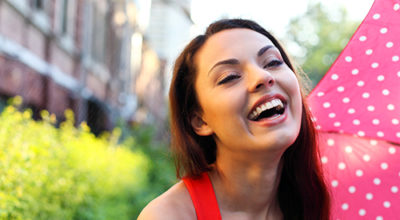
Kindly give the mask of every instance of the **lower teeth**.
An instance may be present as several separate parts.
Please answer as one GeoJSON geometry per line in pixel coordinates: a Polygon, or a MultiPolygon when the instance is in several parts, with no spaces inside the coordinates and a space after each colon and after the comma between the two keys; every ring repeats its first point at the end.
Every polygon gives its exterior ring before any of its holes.
{"type": "Polygon", "coordinates": [[[274,115],[273,115],[269,117],[266,118],[268,119],[274,119],[282,115],[280,114],[276,114],[274,115]]]}

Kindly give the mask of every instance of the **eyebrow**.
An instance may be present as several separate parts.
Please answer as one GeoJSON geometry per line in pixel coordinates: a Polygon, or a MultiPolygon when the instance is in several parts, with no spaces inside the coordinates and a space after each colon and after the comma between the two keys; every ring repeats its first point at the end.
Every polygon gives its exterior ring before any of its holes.
{"type": "Polygon", "coordinates": [[[274,48],[274,46],[272,45],[268,45],[264,47],[259,50],[257,54],[258,57],[262,56],[266,51],[272,48],[274,48]]]}
{"type": "Polygon", "coordinates": [[[232,58],[233,59],[229,59],[221,61],[220,61],[213,66],[209,71],[208,73],[209,75],[211,71],[218,66],[223,65],[236,65],[240,63],[239,60],[232,58]]]}
{"type": "MultiPolygon", "coordinates": [[[[209,70],[208,74],[210,74],[211,71],[218,66],[223,65],[236,65],[240,63],[239,60],[233,58],[231,59],[223,60],[218,62],[209,70]]],[[[272,45],[269,45],[265,46],[258,51],[257,54],[258,57],[262,56],[265,52],[272,48],[276,48],[272,45]]]]}

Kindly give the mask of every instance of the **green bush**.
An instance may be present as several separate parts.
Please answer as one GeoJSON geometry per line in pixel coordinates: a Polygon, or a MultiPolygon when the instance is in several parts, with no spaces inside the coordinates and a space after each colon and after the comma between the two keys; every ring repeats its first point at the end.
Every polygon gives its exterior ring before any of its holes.
{"type": "MultiPolygon", "coordinates": [[[[140,211],[146,203],[172,184],[174,180],[171,161],[166,153],[165,149],[149,147],[153,142],[148,131],[141,134],[137,128],[133,133],[136,137],[131,137],[125,140],[123,144],[118,144],[120,137],[120,129],[116,129],[110,134],[96,137],[91,133],[87,125],[83,124],[78,128],[74,127],[73,114],[70,110],[66,112],[66,121],[61,124],[59,128],[55,128],[55,117],[46,112],[42,112],[43,121],[33,121],[29,110],[19,112],[14,106],[7,106],[0,116],[0,219],[94,219],[98,220],[107,219],[135,219],[140,211]]],[[[22,100],[16,99],[18,104],[22,100]]]]}
{"type": "Polygon", "coordinates": [[[156,141],[153,137],[155,136],[156,130],[153,126],[144,126],[142,125],[127,129],[123,143],[123,144],[130,147],[133,151],[141,150],[140,151],[147,155],[151,162],[148,167],[147,177],[148,181],[147,186],[140,192],[136,195],[138,211],[141,211],[147,203],[165,191],[174,184],[176,180],[174,164],[166,143],[168,141],[162,140],[156,141]]]}

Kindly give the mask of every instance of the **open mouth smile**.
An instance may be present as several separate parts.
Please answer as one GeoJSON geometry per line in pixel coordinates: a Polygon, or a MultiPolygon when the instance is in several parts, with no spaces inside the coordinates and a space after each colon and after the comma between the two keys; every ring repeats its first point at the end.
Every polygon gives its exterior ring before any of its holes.
{"type": "Polygon", "coordinates": [[[263,119],[273,120],[274,119],[279,117],[284,114],[285,110],[285,101],[279,97],[273,97],[271,100],[271,98],[261,102],[253,107],[253,109],[250,113],[248,117],[251,121],[259,121],[263,119]]]}

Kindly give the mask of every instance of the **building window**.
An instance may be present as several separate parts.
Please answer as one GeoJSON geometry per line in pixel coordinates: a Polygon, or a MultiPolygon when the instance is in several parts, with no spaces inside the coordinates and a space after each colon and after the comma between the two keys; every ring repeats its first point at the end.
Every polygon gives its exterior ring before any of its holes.
{"type": "Polygon", "coordinates": [[[34,0],[33,3],[33,7],[37,10],[42,10],[46,9],[44,7],[44,0],[34,0]]]}
{"type": "Polygon", "coordinates": [[[28,12],[26,15],[31,19],[32,23],[37,27],[43,32],[45,33],[49,33],[50,29],[50,15],[49,17],[51,10],[51,1],[47,0],[31,0],[29,4],[33,13],[28,12]]]}
{"type": "Polygon", "coordinates": [[[56,21],[56,29],[59,34],[63,36],[68,36],[72,38],[74,33],[74,27],[77,7],[76,6],[76,0],[57,0],[56,9],[56,14],[58,21],[57,23],[56,21]]]}
{"type": "Polygon", "coordinates": [[[91,50],[91,58],[100,63],[105,63],[106,41],[107,26],[106,19],[106,10],[98,5],[94,3],[92,10],[92,23],[91,50]]]}
{"type": "Polygon", "coordinates": [[[54,30],[58,34],[58,39],[62,48],[70,53],[73,53],[75,41],[74,42],[75,32],[75,28],[77,17],[77,8],[78,10],[77,4],[80,2],[76,0],[55,0],[55,14],[56,20],[54,30]]]}
{"type": "Polygon", "coordinates": [[[63,35],[67,34],[68,28],[68,0],[63,0],[62,8],[61,11],[62,9],[61,20],[61,32],[63,35]]]}
{"type": "Polygon", "coordinates": [[[101,107],[99,102],[97,101],[90,100],[87,104],[88,104],[87,113],[87,123],[90,128],[92,133],[96,135],[96,136],[107,130],[108,130],[107,125],[107,121],[108,121],[106,112],[101,107]]]}

